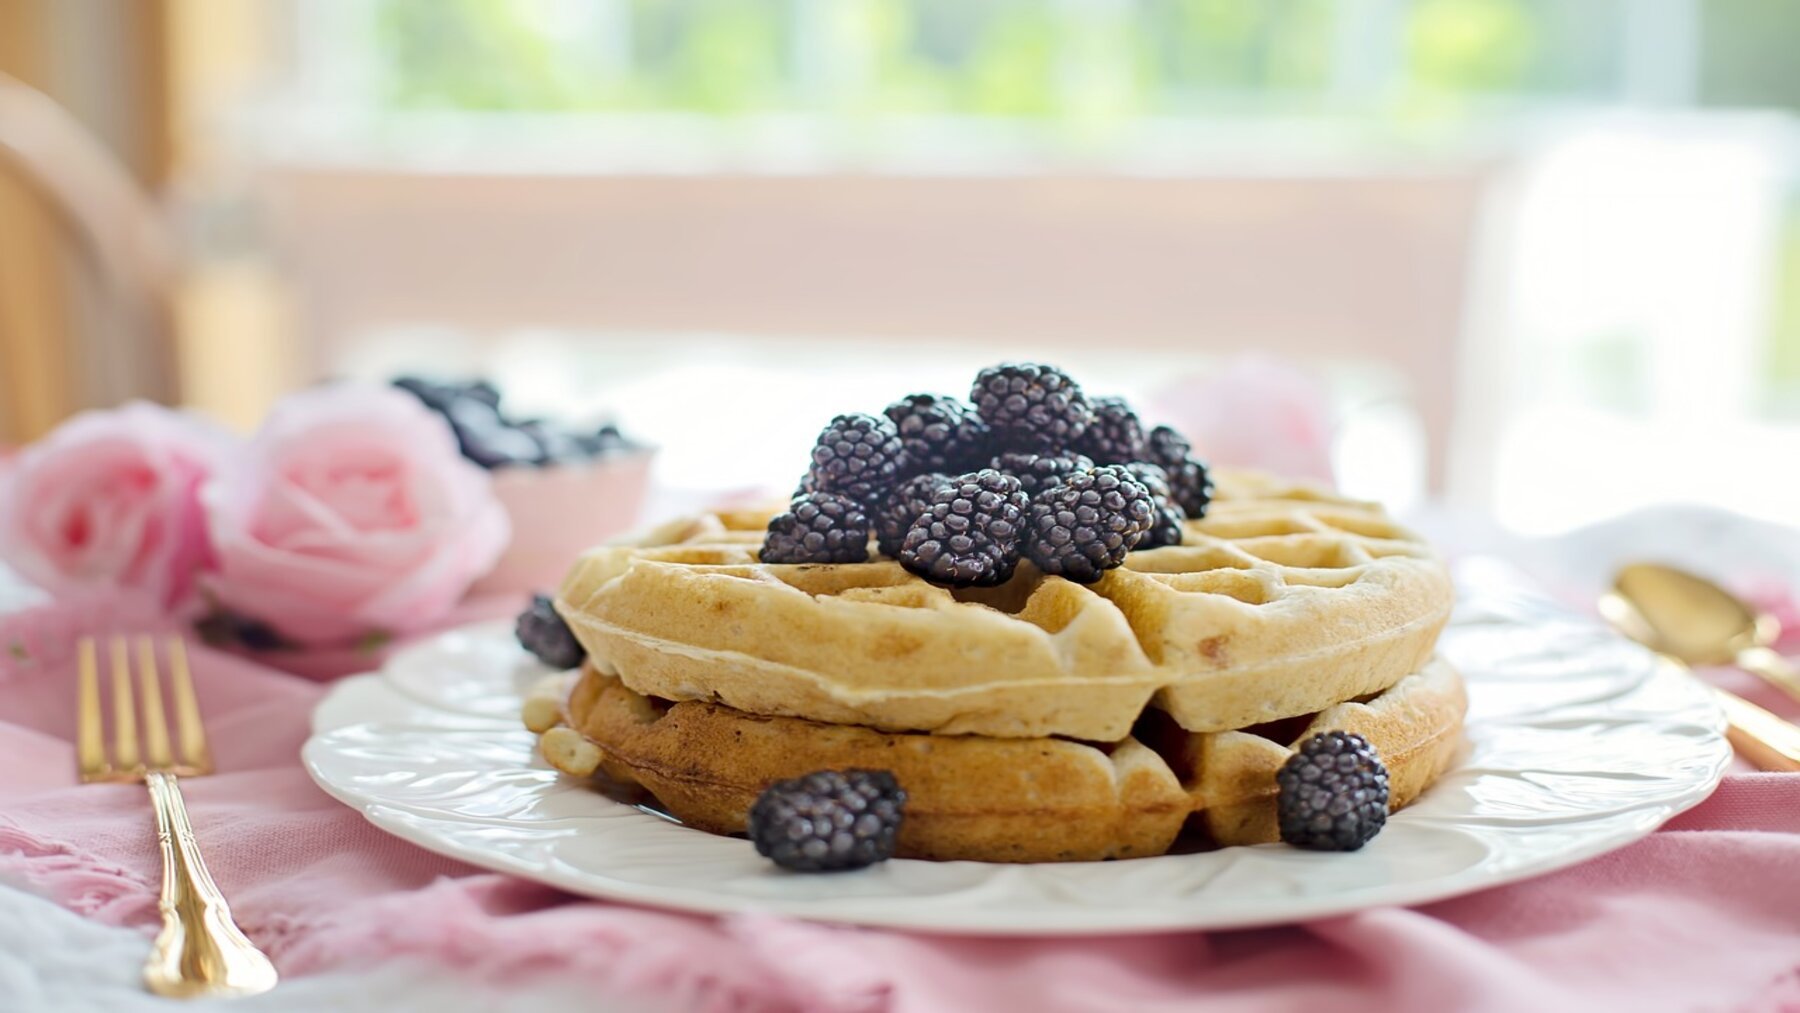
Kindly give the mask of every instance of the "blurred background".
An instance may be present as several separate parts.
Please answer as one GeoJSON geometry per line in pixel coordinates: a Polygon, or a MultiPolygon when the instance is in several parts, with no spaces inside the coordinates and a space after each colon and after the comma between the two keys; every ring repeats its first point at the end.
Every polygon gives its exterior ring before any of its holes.
{"type": "Polygon", "coordinates": [[[1345,490],[1414,507],[1433,501],[1485,512],[1518,533],[1551,533],[1655,501],[1697,501],[1791,523],[1800,513],[1800,482],[1780,476],[1800,451],[1800,4],[1787,0],[139,0],[0,0],[0,444],[26,442],[74,411],[139,396],[190,404],[248,428],[280,393],[325,376],[491,376],[524,411],[616,419],[661,448],[657,481],[670,490],[787,484],[818,427],[835,411],[875,410],[909,389],[963,392],[977,367],[1010,356],[1061,362],[1096,393],[1123,393],[1175,416],[1211,409],[1252,428],[1275,426],[1258,398],[1319,398],[1331,466],[1345,490]]]}

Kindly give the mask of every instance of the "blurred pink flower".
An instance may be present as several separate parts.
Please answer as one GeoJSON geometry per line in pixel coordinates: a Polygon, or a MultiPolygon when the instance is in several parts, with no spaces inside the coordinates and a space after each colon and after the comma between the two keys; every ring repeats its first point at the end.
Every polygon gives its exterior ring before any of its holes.
{"type": "Polygon", "coordinates": [[[287,639],[305,646],[340,645],[423,628],[446,615],[478,577],[490,569],[509,541],[510,525],[485,473],[462,457],[448,425],[410,396],[387,387],[345,384],[311,389],[285,398],[272,412],[239,464],[207,485],[202,494],[219,566],[206,584],[226,610],[268,623],[287,639]]]}
{"type": "Polygon", "coordinates": [[[1166,422],[1192,440],[1196,455],[1213,466],[1267,471],[1287,477],[1335,484],[1331,458],[1331,418],[1328,391],[1309,374],[1278,360],[1248,355],[1234,360],[1214,372],[1180,379],[1150,395],[1150,418],[1166,422]]]}
{"type": "Polygon", "coordinates": [[[229,435],[196,416],[146,403],[133,403],[114,410],[87,412],[72,418],[9,462],[0,481],[0,557],[31,581],[58,597],[101,594],[143,598],[159,610],[179,610],[191,603],[197,574],[212,562],[197,493],[202,483],[231,457],[235,447],[229,435]]]}

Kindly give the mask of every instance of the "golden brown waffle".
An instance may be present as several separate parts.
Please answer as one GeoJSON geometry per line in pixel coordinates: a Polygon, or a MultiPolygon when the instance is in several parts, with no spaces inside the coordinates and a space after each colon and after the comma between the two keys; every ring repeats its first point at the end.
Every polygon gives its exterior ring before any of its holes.
{"type": "Polygon", "coordinates": [[[951,590],[932,585],[884,558],[843,565],[765,565],[756,560],[769,512],[717,513],[668,524],[636,539],[596,548],[576,563],[556,603],[599,668],[638,692],[661,699],[717,701],[741,711],[885,729],[1025,738],[1054,735],[1099,742],[1120,742],[1152,704],[1190,732],[1222,731],[1297,716],[1386,689],[1427,663],[1453,598],[1447,574],[1424,543],[1390,521],[1378,506],[1255,475],[1225,475],[1208,517],[1187,524],[1183,545],[1135,553],[1092,586],[1044,576],[1027,564],[1001,588],[951,590]]]}
{"type": "Polygon", "coordinates": [[[540,748],[553,765],[579,777],[599,771],[619,784],[643,786],[673,817],[714,833],[741,833],[752,801],[770,783],[820,769],[875,768],[892,771],[910,795],[897,852],[903,857],[1014,862],[1091,860],[1159,855],[1168,851],[1185,828],[1206,845],[1254,844],[1277,841],[1274,775],[1297,743],[1322,730],[1356,731],[1376,746],[1389,772],[1392,808],[1407,804],[1448,767],[1458,747],[1465,704],[1463,681],[1449,665],[1436,661],[1367,702],[1337,704],[1312,717],[1247,731],[1185,733],[1157,711],[1148,712],[1134,735],[1108,746],[1054,738],[1024,739],[889,732],[792,718],[755,716],[713,703],[655,701],[590,668],[583,672],[558,715],[532,724],[544,735],[540,748]]]}

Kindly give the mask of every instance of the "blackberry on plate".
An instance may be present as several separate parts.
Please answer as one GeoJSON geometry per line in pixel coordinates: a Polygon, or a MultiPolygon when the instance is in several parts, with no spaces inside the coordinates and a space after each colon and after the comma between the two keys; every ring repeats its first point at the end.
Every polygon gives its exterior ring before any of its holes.
{"type": "Polygon", "coordinates": [[[1043,491],[1030,502],[1022,540],[1023,554],[1044,572],[1087,584],[1097,580],[1104,570],[1120,566],[1128,552],[1138,544],[1155,521],[1155,505],[1149,490],[1124,467],[1109,465],[1070,475],[1062,484],[1043,491]]]}
{"type": "Polygon", "coordinates": [[[1156,506],[1154,518],[1150,527],[1133,550],[1146,550],[1170,546],[1178,546],[1183,544],[1185,515],[1179,506],[1165,503],[1156,506]]]}
{"type": "Polygon", "coordinates": [[[1308,738],[1278,771],[1278,818],[1281,838],[1291,845],[1317,850],[1354,851],[1380,833],[1387,819],[1390,796],[1388,773],[1372,745],[1361,735],[1340,731],[1326,731],[1308,738]]]}
{"type": "Polygon", "coordinates": [[[1137,415],[1122,397],[1100,397],[1092,399],[1091,404],[1094,417],[1081,443],[1083,452],[1100,464],[1121,464],[1141,459],[1145,451],[1145,433],[1137,415]]]}
{"type": "Polygon", "coordinates": [[[1017,562],[1018,541],[1028,500],[1022,491],[1018,479],[990,468],[954,477],[934,493],[928,507],[907,532],[897,558],[907,570],[936,583],[954,586],[990,586],[1004,583],[1012,574],[1017,562]]]}
{"type": "Polygon", "coordinates": [[[812,463],[808,474],[813,488],[822,491],[844,494],[867,503],[886,491],[903,473],[904,445],[893,422],[887,418],[858,413],[838,415],[821,431],[812,453],[812,463]]]}
{"type": "Polygon", "coordinates": [[[1203,518],[1212,499],[1213,485],[1205,463],[1191,456],[1192,445],[1177,432],[1166,426],[1157,426],[1146,437],[1144,460],[1159,466],[1166,472],[1174,503],[1180,506],[1189,518],[1203,518]]]}
{"type": "Polygon", "coordinates": [[[1149,490],[1152,496],[1160,501],[1169,500],[1172,495],[1167,473],[1161,466],[1144,461],[1133,461],[1120,465],[1149,490]]]}
{"type": "Polygon", "coordinates": [[[1094,468],[1094,461],[1082,455],[1071,453],[1060,455],[1041,454],[1028,452],[1009,451],[994,458],[988,466],[1019,479],[1023,491],[1029,496],[1033,496],[1045,489],[1058,484],[1069,474],[1094,468]]]}
{"type": "Polygon", "coordinates": [[[1190,458],[1167,470],[1171,486],[1173,502],[1181,507],[1188,517],[1198,519],[1205,516],[1213,496],[1214,486],[1205,464],[1197,459],[1190,458]]]}
{"type": "Polygon", "coordinates": [[[1166,469],[1172,464],[1178,463],[1192,455],[1192,444],[1183,436],[1169,426],[1159,425],[1148,432],[1145,441],[1143,459],[1166,469]]]}
{"type": "Polygon", "coordinates": [[[746,827],[757,852],[783,868],[803,872],[839,871],[866,867],[893,857],[908,795],[890,772],[854,769],[819,771],[771,785],[752,803],[746,827]]]}
{"type": "Polygon", "coordinates": [[[911,477],[903,481],[892,490],[874,512],[874,522],[879,551],[888,556],[897,556],[909,530],[930,508],[934,494],[950,481],[949,476],[933,472],[911,477]]]}
{"type": "Polygon", "coordinates": [[[1029,363],[1008,363],[986,368],[977,375],[970,397],[979,415],[992,428],[997,449],[1020,449],[1055,453],[1077,446],[1093,419],[1092,410],[1078,384],[1058,367],[1029,363]]]}
{"type": "Polygon", "coordinates": [[[866,561],[870,526],[869,516],[859,500],[843,495],[826,492],[802,493],[794,498],[788,511],[773,518],[769,523],[760,558],[763,563],[786,564],[858,563],[866,561]]]}
{"type": "Polygon", "coordinates": [[[886,407],[885,414],[895,425],[903,443],[908,468],[918,472],[938,472],[954,474],[979,465],[986,458],[989,439],[989,427],[968,405],[958,399],[929,394],[912,394],[886,407]]]}
{"type": "Polygon", "coordinates": [[[561,616],[555,609],[551,598],[541,594],[535,594],[530,606],[518,615],[515,626],[516,637],[522,647],[550,667],[562,670],[571,669],[580,665],[586,656],[586,652],[561,616]]]}
{"type": "Polygon", "coordinates": [[[1159,466],[1143,461],[1134,461],[1123,466],[1150,491],[1157,512],[1151,527],[1135,548],[1143,550],[1181,544],[1183,539],[1183,524],[1187,514],[1173,499],[1166,472],[1159,466]]]}

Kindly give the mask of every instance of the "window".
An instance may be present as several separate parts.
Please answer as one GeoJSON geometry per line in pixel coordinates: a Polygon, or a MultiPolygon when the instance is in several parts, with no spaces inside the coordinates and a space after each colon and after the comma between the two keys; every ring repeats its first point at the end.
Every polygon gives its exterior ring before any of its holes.
{"type": "MultiPolygon", "coordinates": [[[[1469,340],[1488,346],[1475,389],[1458,390],[1460,459],[1478,461],[1472,494],[1521,527],[1556,528],[1653,496],[1711,495],[1766,514],[1800,509],[1718,445],[1789,455],[1800,442],[1800,155],[1800,66],[1785,43],[1800,36],[1800,5],[1761,0],[905,0],[323,0],[295,5],[293,72],[248,121],[255,147],[284,173],[319,167],[421,175],[443,206],[418,248],[476,227],[477,177],[730,179],[747,175],[813,179],[846,173],[919,177],[1280,178],[1494,176],[1470,255],[1469,340]],[[1621,448],[1682,446],[1698,473],[1676,473],[1621,448]]],[[[504,319],[449,314],[392,323],[436,327],[478,356],[503,338],[504,319]]],[[[645,361],[630,340],[569,340],[591,377],[641,369],[645,361]]],[[[515,281],[518,329],[557,296],[515,281]]],[[[1342,442],[1367,458],[1381,447],[1351,425],[1342,442]]],[[[1147,356],[1160,350],[1127,331],[1108,338],[1147,356]]],[[[318,185],[307,193],[347,201],[351,191],[318,185]]],[[[498,273],[480,278],[499,298],[508,292],[498,273]]],[[[322,246],[301,271],[330,269],[322,246]]],[[[563,347],[541,329],[524,344],[563,347]]],[[[331,215],[289,220],[302,233],[331,215]]],[[[333,327],[335,303],[313,308],[333,327]]]]}

